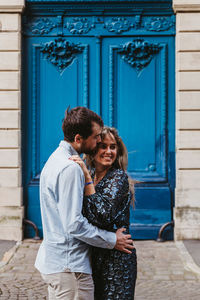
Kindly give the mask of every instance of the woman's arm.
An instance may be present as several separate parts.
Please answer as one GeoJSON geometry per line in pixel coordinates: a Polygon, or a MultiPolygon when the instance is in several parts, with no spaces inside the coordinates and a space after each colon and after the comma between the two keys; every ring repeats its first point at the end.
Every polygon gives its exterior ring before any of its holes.
{"type": "Polygon", "coordinates": [[[103,181],[103,186],[100,192],[96,192],[92,179],[88,170],[84,162],[80,157],[76,155],[69,158],[74,161],[80,165],[83,171],[85,178],[84,200],[83,203],[83,215],[87,218],[89,222],[98,227],[105,228],[113,224],[121,212],[127,205],[127,196],[129,189],[128,176],[123,170],[119,169],[114,169],[108,178],[103,181]]]}
{"type": "Polygon", "coordinates": [[[113,170],[110,176],[103,181],[101,191],[84,197],[83,208],[83,213],[86,217],[90,223],[99,227],[104,228],[111,226],[116,220],[120,213],[127,204],[127,196],[129,189],[128,176],[124,171],[120,170],[113,170]]]}
{"type": "Polygon", "coordinates": [[[93,182],[93,181],[89,172],[89,171],[86,166],[83,160],[77,155],[74,155],[69,158],[71,160],[72,160],[80,165],[80,167],[81,167],[85,177],[85,182],[84,195],[86,196],[91,195],[95,193],[95,188],[93,182]]]}
{"type": "MultiPolygon", "coordinates": [[[[107,179],[104,185],[105,187],[102,192],[96,193],[94,186],[91,182],[92,179],[83,161],[78,156],[74,161],[78,160],[79,164],[82,168],[83,172],[85,176],[85,183],[90,183],[85,185],[85,195],[83,203],[82,212],[83,216],[87,218],[89,223],[99,228],[108,230],[112,231],[114,222],[120,215],[123,210],[127,208],[127,194],[129,189],[128,178],[127,174],[121,170],[114,170],[114,171],[110,179],[107,179]]],[[[131,254],[131,251],[134,247],[133,242],[130,234],[124,234],[125,228],[121,228],[116,231],[116,235],[117,239],[115,247],[118,250],[131,254]]],[[[97,246],[97,244],[94,245],[97,246]]]]}

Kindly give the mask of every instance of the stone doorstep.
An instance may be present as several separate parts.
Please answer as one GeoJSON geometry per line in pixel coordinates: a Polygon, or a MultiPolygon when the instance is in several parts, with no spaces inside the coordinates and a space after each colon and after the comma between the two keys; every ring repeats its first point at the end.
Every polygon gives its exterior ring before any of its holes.
{"type": "Polygon", "coordinates": [[[195,263],[200,267],[200,254],[199,256],[200,248],[200,240],[183,240],[184,245],[189,253],[192,257],[195,263]]]}
{"type": "MultiPolygon", "coordinates": [[[[19,247],[22,243],[23,242],[16,242],[14,246],[11,248],[9,248],[9,245],[6,245],[8,250],[4,253],[2,258],[0,262],[0,269],[6,265],[8,263],[9,263],[10,260],[13,256],[19,247]]],[[[1,239],[0,241],[0,247],[1,245],[1,239]]],[[[5,240],[4,242],[6,242],[5,240]]]]}
{"type": "MultiPolygon", "coordinates": [[[[200,276],[200,267],[195,261],[195,260],[191,254],[194,252],[190,251],[189,253],[189,246],[185,246],[183,241],[176,241],[175,244],[177,248],[178,248],[180,253],[180,257],[182,261],[185,266],[185,269],[191,271],[195,273],[199,276],[200,276]]],[[[200,242],[199,243],[200,245],[200,242]]]]}

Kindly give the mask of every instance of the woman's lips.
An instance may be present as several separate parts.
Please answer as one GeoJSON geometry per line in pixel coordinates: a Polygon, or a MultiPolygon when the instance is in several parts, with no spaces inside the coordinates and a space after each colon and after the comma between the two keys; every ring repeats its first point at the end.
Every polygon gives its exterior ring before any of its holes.
{"type": "Polygon", "coordinates": [[[106,156],[102,157],[102,159],[109,160],[113,159],[111,158],[113,157],[104,157],[106,156]]]}

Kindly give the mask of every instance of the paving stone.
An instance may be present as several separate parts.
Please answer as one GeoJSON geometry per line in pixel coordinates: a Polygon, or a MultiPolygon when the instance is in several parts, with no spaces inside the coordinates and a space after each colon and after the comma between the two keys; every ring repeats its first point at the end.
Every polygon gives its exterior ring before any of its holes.
{"type": "MultiPolygon", "coordinates": [[[[196,273],[186,269],[186,265],[182,259],[179,250],[174,242],[158,243],[154,241],[136,241],[135,243],[137,251],[138,261],[138,276],[136,290],[135,300],[200,300],[200,277],[196,273]]],[[[0,269],[0,300],[27,300],[47,300],[47,289],[46,285],[41,278],[40,274],[34,267],[34,262],[40,243],[37,241],[25,240],[17,250],[13,257],[7,265],[0,269]]]]}

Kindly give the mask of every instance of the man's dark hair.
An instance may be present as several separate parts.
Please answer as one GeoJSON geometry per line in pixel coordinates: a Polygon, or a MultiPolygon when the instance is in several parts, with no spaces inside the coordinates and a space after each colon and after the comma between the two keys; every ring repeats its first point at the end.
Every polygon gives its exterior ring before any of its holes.
{"type": "Polygon", "coordinates": [[[70,110],[69,106],[65,113],[65,117],[63,121],[62,127],[64,135],[65,140],[69,142],[74,142],[74,139],[77,133],[85,139],[87,139],[92,133],[92,122],[94,122],[98,124],[102,127],[103,127],[103,122],[100,116],[99,116],[94,112],[85,107],[77,107],[70,110]]]}

